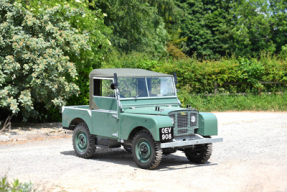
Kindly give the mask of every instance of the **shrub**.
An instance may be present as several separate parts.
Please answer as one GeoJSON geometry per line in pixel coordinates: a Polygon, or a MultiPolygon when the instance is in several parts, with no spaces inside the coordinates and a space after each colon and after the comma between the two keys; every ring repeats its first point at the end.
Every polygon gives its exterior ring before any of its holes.
{"type": "Polygon", "coordinates": [[[36,191],[32,188],[33,184],[31,183],[20,183],[18,179],[16,179],[12,182],[10,184],[7,180],[7,177],[5,176],[6,177],[2,177],[0,181],[0,191],[7,192],[27,192],[36,191]]]}
{"type": "Polygon", "coordinates": [[[64,11],[71,16],[78,14],[82,10],[72,9],[68,6],[63,6],[59,5],[45,11],[36,15],[25,9],[21,4],[16,2],[12,4],[7,0],[2,0],[0,3],[0,50],[0,107],[8,109],[13,113],[18,113],[21,109],[24,122],[28,117],[39,118],[45,116],[39,112],[38,106],[44,106],[47,110],[53,106],[62,106],[71,95],[76,95],[80,92],[78,87],[74,82],[77,78],[77,71],[74,63],[70,62],[69,53],[80,57],[80,50],[90,50],[88,43],[89,38],[88,34],[81,33],[76,29],[71,27],[69,22],[61,20],[58,14],[64,11]]]}

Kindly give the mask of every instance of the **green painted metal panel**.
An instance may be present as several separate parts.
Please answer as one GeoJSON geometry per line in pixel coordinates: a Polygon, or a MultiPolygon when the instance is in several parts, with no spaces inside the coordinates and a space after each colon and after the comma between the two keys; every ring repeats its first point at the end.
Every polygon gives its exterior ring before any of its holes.
{"type": "MultiPolygon", "coordinates": [[[[87,125],[91,132],[92,126],[92,120],[90,110],[82,109],[76,106],[67,108],[65,108],[62,114],[62,126],[65,127],[69,127],[71,122],[76,118],[79,118],[83,120],[87,125]]],[[[87,107],[88,109],[88,106],[87,107]]]]}
{"type": "Polygon", "coordinates": [[[100,109],[106,110],[110,110],[117,111],[117,102],[116,98],[110,97],[112,98],[104,97],[93,97],[93,100],[99,108],[100,109]]]}
{"type": "Polygon", "coordinates": [[[135,114],[122,113],[121,115],[120,113],[119,126],[119,133],[120,139],[124,139],[124,140],[128,139],[129,135],[135,127],[143,127],[149,130],[151,133],[155,141],[160,141],[159,134],[159,128],[166,127],[172,127],[173,125],[171,119],[167,116],[144,115],[143,115],[135,114]]]}
{"type": "Polygon", "coordinates": [[[197,131],[195,132],[203,136],[217,135],[218,133],[218,129],[217,120],[216,116],[212,113],[206,113],[200,112],[199,115],[199,127],[197,131]]]}
{"type": "Polygon", "coordinates": [[[156,105],[165,104],[169,105],[174,104],[179,106],[177,97],[171,97],[167,98],[153,98],[141,99],[137,99],[121,100],[121,105],[122,103],[123,107],[128,106],[147,105],[156,105]]]}
{"type": "Polygon", "coordinates": [[[114,117],[113,116],[113,115],[117,115],[117,112],[113,113],[104,112],[100,110],[93,110],[92,112],[92,116],[93,126],[92,131],[91,129],[92,134],[104,137],[111,138],[118,138],[117,136],[113,136],[114,133],[115,135],[118,131],[118,119],[114,117]]]}
{"type": "Polygon", "coordinates": [[[138,106],[137,108],[133,109],[127,109],[126,108],[125,113],[140,114],[144,114],[159,115],[159,114],[162,115],[168,115],[169,113],[169,112],[173,111],[184,110],[188,110],[190,109],[185,109],[177,107],[160,107],[160,110],[162,111],[157,111],[155,110],[155,106],[153,107],[142,107],[138,106]]]}

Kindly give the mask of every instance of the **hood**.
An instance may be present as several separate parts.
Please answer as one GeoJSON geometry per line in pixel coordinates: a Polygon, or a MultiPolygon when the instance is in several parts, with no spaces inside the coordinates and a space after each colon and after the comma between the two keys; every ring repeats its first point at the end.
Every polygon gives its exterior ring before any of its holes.
{"type": "Polygon", "coordinates": [[[163,111],[156,111],[155,108],[156,107],[139,107],[141,108],[130,109],[126,109],[125,108],[124,113],[139,114],[154,115],[168,115],[169,112],[174,111],[191,111],[191,109],[175,107],[159,107],[161,108],[159,109],[163,111]]]}

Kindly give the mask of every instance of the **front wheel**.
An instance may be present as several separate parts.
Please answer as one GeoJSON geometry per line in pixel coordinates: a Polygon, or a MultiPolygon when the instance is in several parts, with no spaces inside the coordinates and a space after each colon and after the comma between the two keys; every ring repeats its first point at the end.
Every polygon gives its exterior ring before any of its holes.
{"type": "Polygon", "coordinates": [[[209,144],[195,145],[194,148],[186,148],[184,151],[186,156],[189,160],[190,162],[200,164],[204,164],[210,157],[212,153],[212,145],[211,143],[209,144]]]}
{"type": "Polygon", "coordinates": [[[83,123],[82,123],[78,125],[77,125],[74,131],[73,136],[73,146],[74,150],[77,155],[78,156],[84,158],[91,158],[94,154],[96,149],[95,144],[95,137],[91,135],[87,126],[83,123]]]}
{"type": "Polygon", "coordinates": [[[154,141],[151,134],[147,131],[145,130],[141,130],[143,131],[138,132],[133,139],[132,146],[132,152],[133,158],[136,163],[140,168],[147,169],[153,169],[155,168],[160,164],[162,156],[162,151],[160,147],[160,143],[154,141]]]}

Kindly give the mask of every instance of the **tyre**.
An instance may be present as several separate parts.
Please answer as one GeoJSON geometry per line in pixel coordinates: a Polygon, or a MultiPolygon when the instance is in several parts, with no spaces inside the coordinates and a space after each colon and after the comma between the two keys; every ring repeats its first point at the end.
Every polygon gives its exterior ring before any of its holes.
{"type": "Polygon", "coordinates": [[[132,147],[127,145],[123,145],[123,149],[124,148],[126,152],[131,153],[132,153],[132,147]]]}
{"type": "Polygon", "coordinates": [[[134,137],[132,143],[132,152],[133,158],[136,163],[140,168],[147,169],[153,169],[157,167],[160,163],[162,156],[162,151],[160,147],[160,143],[159,142],[155,142],[152,136],[148,131],[144,130],[142,130],[137,133],[134,137]]]}
{"type": "Polygon", "coordinates": [[[201,145],[195,145],[194,148],[186,148],[184,151],[186,156],[189,160],[190,162],[198,164],[204,164],[210,157],[212,153],[212,144],[203,144],[201,145]]]}
{"type": "Polygon", "coordinates": [[[77,155],[78,156],[84,158],[91,158],[94,154],[96,149],[95,142],[95,137],[91,135],[88,128],[86,124],[82,123],[80,124],[78,124],[75,129],[73,135],[73,146],[74,150],[77,155]]]}

